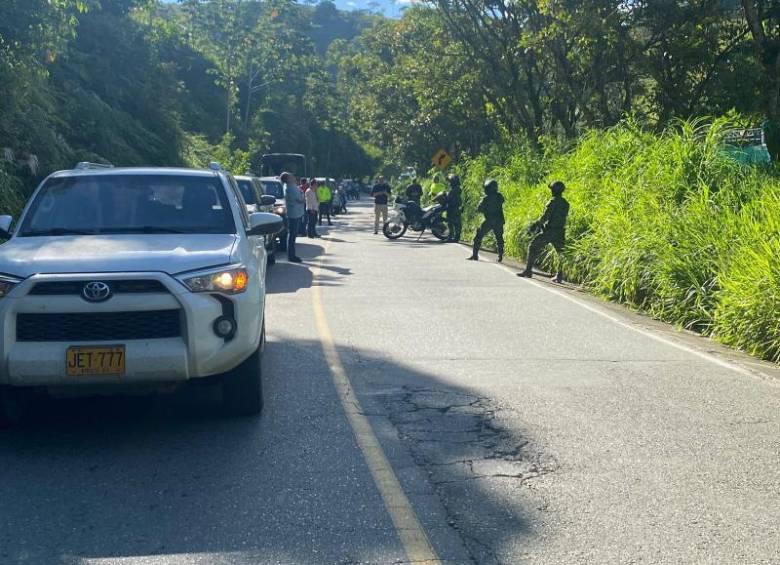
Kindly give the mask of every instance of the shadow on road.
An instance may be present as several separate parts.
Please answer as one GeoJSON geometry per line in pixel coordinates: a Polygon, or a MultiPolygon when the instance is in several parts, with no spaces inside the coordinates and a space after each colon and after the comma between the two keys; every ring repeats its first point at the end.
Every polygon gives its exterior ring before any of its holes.
{"type": "MultiPolygon", "coordinates": [[[[355,562],[390,563],[404,559],[396,534],[354,440],[330,378],[319,342],[270,338],[264,363],[266,407],[260,419],[224,419],[218,416],[219,389],[192,386],[158,398],[94,398],[82,400],[51,400],[41,403],[31,425],[0,431],[0,563],[81,564],[117,559],[121,563],[153,563],[320,564],[355,562]]],[[[374,352],[342,348],[341,353],[349,372],[359,380],[379,374],[397,384],[363,396],[366,412],[376,414],[377,433],[441,559],[463,559],[463,543],[476,563],[495,563],[495,549],[532,533],[512,493],[543,471],[535,457],[526,453],[526,440],[499,425],[491,400],[442,384],[435,375],[419,373],[374,352]]]]}
{"type": "Polygon", "coordinates": [[[273,267],[273,276],[268,277],[266,290],[270,294],[294,293],[301,289],[310,288],[315,282],[312,266],[316,266],[334,275],[322,274],[316,280],[317,286],[337,286],[342,284],[341,278],[351,275],[351,269],[332,264],[331,259],[321,258],[324,253],[324,247],[319,244],[296,242],[296,250],[299,256],[303,259],[303,263],[290,263],[280,257],[278,261],[273,267]]]}

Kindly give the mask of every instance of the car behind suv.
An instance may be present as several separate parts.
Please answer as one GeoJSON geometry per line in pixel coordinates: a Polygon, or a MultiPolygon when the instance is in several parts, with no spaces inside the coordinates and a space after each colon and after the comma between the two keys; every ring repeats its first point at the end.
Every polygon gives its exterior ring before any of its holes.
{"type": "MultiPolygon", "coordinates": [[[[264,186],[260,178],[248,174],[234,177],[246,204],[249,213],[262,212],[273,212],[276,207],[276,196],[266,194],[264,186]]],[[[265,244],[269,266],[275,264],[276,235],[266,236],[265,244]]]]}
{"type": "Polygon", "coordinates": [[[149,168],[105,168],[82,164],[74,170],[57,172],[46,178],[32,196],[12,234],[10,216],[0,217],[0,234],[11,239],[0,248],[0,411],[13,420],[21,416],[35,392],[99,394],[162,388],[191,379],[210,378],[221,381],[225,408],[232,414],[254,414],[263,407],[260,367],[265,331],[264,315],[266,258],[263,238],[281,229],[281,218],[269,213],[249,214],[234,179],[215,165],[209,170],[149,168]]]}
{"type": "Polygon", "coordinates": [[[286,251],[287,241],[287,231],[286,202],[284,196],[282,181],[277,177],[260,177],[259,180],[263,188],[263,194],[270,196],[274,196],[276,200],[272,211],[283,218],[284,226],[277,236],[277,246],[282,251],[286,251]]]}

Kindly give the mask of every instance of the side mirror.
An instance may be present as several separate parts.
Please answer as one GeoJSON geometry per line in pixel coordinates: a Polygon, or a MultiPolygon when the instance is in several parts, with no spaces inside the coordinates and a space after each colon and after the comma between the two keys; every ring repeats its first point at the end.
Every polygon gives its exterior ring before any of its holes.
{"type": "Polygon", "coordinates": [[[10,229],[13,222],[12,216],[4,215],[0,217],[0,238],[11,238],[11,233],[10,229]]]}
{"type": "Polygon", "coordinates": [[[246,233],[251,236],[273,235],[282,231],[284,226],[283,219],[278,215],[270,213],[259,212],[249,215],[250,226],[246,233]]]}
{"type": "Polygon", "coordinates": [[[261,195],[260,200],[260,204],[263,206],[272,206],[276,203],[276,198],[272,195],[261,195]]]}

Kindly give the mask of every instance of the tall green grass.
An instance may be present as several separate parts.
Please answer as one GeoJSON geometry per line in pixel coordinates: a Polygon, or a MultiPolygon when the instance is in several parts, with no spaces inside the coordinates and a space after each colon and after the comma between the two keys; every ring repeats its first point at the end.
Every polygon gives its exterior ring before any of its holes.
{"type": "MultiPolygon", "coordinates": [[[[541,156],[528,149],[516,149],[508,154],[495,152],[465,161],[459,168],[464,179],[466,232],[472,234],[480,219],[474,214],[484,178],[496,177],[507,200],[507,252],[524,260],[528,242],[527,225],[540,214],[549,194],[546,184],[553,180],[563,180],[568,186],[565,196],[571,203],[565,269],[566,277],[609,299],[630,305],[655,317],[703,333],[766,359],[780,362],[780,174],[774,169],[741,166],[723,152],[722,135],[731,125],[727,120],[680,122],[659,135],[628,122],[607,131],[594,131],[585,135],[571,151],[541,156]]],[[[549,252],[544,265],[550,269],[554,256],[549,252]]]]}

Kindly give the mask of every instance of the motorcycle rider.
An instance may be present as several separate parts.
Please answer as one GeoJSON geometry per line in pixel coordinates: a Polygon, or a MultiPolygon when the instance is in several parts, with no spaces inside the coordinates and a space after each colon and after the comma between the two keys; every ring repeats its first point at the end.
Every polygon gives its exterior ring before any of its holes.
{"type": "Polygon", "coordinates": [[[487,179],[483,186],[485,195],[480,202],[476,210],[484,215],[484,220],[478,229],[473,244],[473,250],[472,255],[466,260],[479,261],[478,255],[484,236],[492,230],[496,239],[498,255],[498,261],[502,263],[504,251],[504,240],[503,236],[505,219],[503,211],[504,197],[498,190],[498,182],[493,179],[487,179]]]}
{"type": "Polygon", "coordinates": [[[413,201],[419,205],[421,204],[421,199],[423,191],[422,187],[416,179],[414,179],[411,184],[406,187],[405,192],[406,197],[409,201],[413,201]]]}
{"type": "Polygon", "coordinates": [[[447,194],[447,219],[449,232],[450,236],[448,241],[453,242],[459,242],[462,228],[462,201],[460,181],[459,176],[451,173],[448,178],[450,189],[447,194]]]}
{"type": "Polygon", "coordinates": [[[529,227],[529,232],[536,234],[529,245],[526,269],[516,275],[520,277],[531,278],[533,274],[532,270],[541,252],[547,244],[552,244],[559,256],[558,269],[552,280],[557,283],[563,282],[563,276],[561,268],[565,243],[565,227],[569,210],[569,203],[561,196],[565,189],[564,182],[556,181],[549,185],[552,195],[545,208],[543,215],[529,227]]]}

